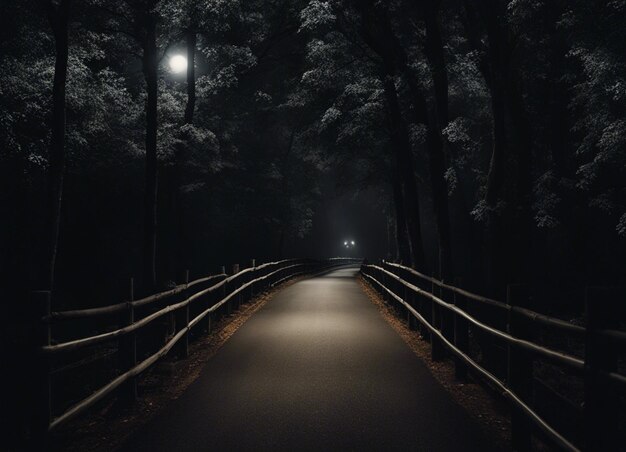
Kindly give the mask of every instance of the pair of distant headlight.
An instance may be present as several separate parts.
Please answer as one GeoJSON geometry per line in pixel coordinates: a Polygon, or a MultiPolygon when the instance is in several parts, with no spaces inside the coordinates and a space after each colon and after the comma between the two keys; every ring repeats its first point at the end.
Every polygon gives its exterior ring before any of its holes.
{"type": "Polygon", "coordinates": [[[349,241],[344,241],[344,246],[348,247],[351,246],[355,246],[355,241],[353,240],[349,241]]]}

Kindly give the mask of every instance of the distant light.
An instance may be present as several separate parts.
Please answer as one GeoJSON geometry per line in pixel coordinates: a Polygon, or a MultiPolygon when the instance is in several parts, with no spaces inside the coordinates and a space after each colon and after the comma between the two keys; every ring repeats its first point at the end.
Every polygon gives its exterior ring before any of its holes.
{"type": "Polygon", "coordinates": [[[344,246],[348,246],[348,241],[344,241],[344,246]]]}
{"type": "Polygon", "coordinates": [[[187,60],[184,56],[180,55],[176,55],[172,57],[171,57],[169,61],[170,69],[175,73],[180,73],[186,70],[187,68],[187,60]]]}
{"type": "Polygon", "coordinates": [[[351,241],[351,245],[354,246],[355,245],[355,241],[351,241]]]}

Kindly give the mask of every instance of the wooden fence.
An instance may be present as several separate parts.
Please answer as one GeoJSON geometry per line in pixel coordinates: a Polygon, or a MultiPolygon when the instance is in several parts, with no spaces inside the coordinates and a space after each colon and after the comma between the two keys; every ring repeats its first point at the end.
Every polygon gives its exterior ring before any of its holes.
{"type": "Polygon", "coordinates": [[[50,310],[50,292],[35,292],[40,311],[35,320],[39,334],[39,374],[41,383],[36,399],[41,404],[33,410],[37,430],[42,438],[112,393],[120,391],[130,400],[137,398],[137,377],[176,347],[180,356],[187,356],[190,335],[210,333],[215,322],[261,292],[293,277],[346,265],[360,264],[361,260],[349,258],[335,258],[322,261],[307,259],[293,259],[267,263],[257,266],[253,259],[249,268],[241,269],[235,264],[229,277],[223,267],[221,273],[189,282],[187,272],[186,282],[167,291],[135,300],[132,282],[128,301],[103,307],[56,312],[50,310]],[[106,382],[78,401],[64,400],[55,393],[52,383],[53,375],[62,367],[81,377],[84,383],[89,382],[79,365],[107,355],[105,344],[109,344],[109,351],[118,358],[115,371],[106,382]],[[67,338],[67,330],[78,331],[89,322],[105,332],[94,333],[92,327],[86,327],[89,332],[78,337],[67,338]],[[59,366],[59,361],[68,356],[72,365],[59,366]],[[75,322],[74,328],[67,328],[68,322],[75,322]]]}
{"type": "Polygon", "coordinates": [[[619,372],[618,362],[620,355],[626,348],[626,332],[619,330],[618,313],[622,302],[602,289],[588,289],[587,323],[585,327],[529,310],[520,306],[519,287],[509,286],[506,303],[480,296],[398,264],[383,261],[379,265],[364,264],[361,268],[362,275],[383,297],[407,318],[410,327],[417,326],[431,344],[432,359],[439,361],[447,351],[454,358],[456,375],[463,379],[468,370],[504,396],[511,403],[512,439],[515,450],[531,450],[531,433],[536,432],[556,447],[567,450],[621,450],[625,446],[619,424],[624,408],[623,402],[626,391],[626,377],[619,372]],[[583,388],[582,435],[575,438],[567,437],[539,414],[533,404],[533,387],[536,382],[533,373],[533,365],[538,362],[546,362],[564,369],[574,377],[581,379],[583,388]],[[584,343],[582,357],[541,343],[533,337],[534,326],[549,331],[553,337],[571,336],[584,343]],[[483,356],[495,344],[500,344],[504,354],[491,361],[483,356]],[[505,361],[505,373],[498,372],[497,361],[505,361]],[[482,360],[477,358],[476,347],[483,352],[482,360]]]}

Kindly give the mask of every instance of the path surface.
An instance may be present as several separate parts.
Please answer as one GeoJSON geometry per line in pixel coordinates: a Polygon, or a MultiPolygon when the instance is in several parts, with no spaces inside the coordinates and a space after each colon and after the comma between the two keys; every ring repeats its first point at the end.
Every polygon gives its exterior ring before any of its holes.
{"type": "Polygon", "coordinates": [[[181,396],[129,439],[122,450],[135,451],[328,450],[411,450],[438,451],[492,450],[476,424],[435,381],[423,364],[379,314],[355,280],[357,269],[343,269],[315,278],[301,281],[284,289],[242,326],[207,364],[200,376],[181,396]]]}

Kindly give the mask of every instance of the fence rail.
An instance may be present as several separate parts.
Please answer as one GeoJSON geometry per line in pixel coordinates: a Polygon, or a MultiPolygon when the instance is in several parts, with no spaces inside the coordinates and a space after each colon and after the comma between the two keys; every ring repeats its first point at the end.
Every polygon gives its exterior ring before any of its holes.
{"type": "Polygon", "coordinates": [[[127,395],[133,400],[137,394],[137,377],[176,347],[182,345],[181,355],[186,356],[190,331],[203,323],[207,332],[211,332],[212,324],[221,314],[231,313],[235,304],[238,307],[258,293],[296,276],[348,265],[360,264],[362,260],[350,258],[334,258],[321,261],[308,259],[293,259],[271,262],[256,266],[254,260],[250,267],[240,270],[238,265],[233,266],[233,274],[229,276],[223,271],[219,274],[205,277],[177,286],[169,290],[137,300],[133,300],[132,288],[130,300],[104,307],[56,312],[50,310],[50,293],[38,291],[37,295],[41,298],[42,310],[36,321],[39,326],[41,345],[39,349],[42,381],[39,400],[42,405],[37,410],[41,415],[38,428],[44,435],[57,428],[122,387],[127,386],[127,395]],[[126,368],[118,375],[83,399],[75,403],[58,415],[53,416],[51,377],[53,371],[51,361],[55,357],[119,339],[118,352],[126,368]],[[122,318],[120,327],[104,332],[52,344],[52,326],[73,320],[97,319],[117,313],[122,318]],[[137,343],[139,333],[159,319],[169,318],[174,324],[157,349],[149,353],[138,362],[137,343]],[[155,311],[136,318],[137,311],[154,307],[155,311]],[[175,314],[182,319],[179,328],[175,326],[175,314]],[[199,309],[191,318],[189,310],[192,306],[199,309]]]}
{"type": "Polygon", "coordinates": [[[462,375],[468,369],[497,389],[511,404],[514,409],[512,416],[512,438],[514,449],[527,451],[530,447],[531,425],[558,448],[572,451],[579,450],[576,442],[562,434],[532,408],[533,363],[535,359],[542,359],[566,368],[584,377],[585,389],[584,417],[586,429],[584,443],[586,449],[604,450],[606,445],[617,444],[618,434],[619,401],[606,387],[626,389],[626,377],[617,371],[619,349],[624,346],[626,333],[616,329],[615,321],[593,321],[601,317],[605,320],[610,320],[617,303],[607,304],[605,299],[588,306],[590,320],[586,328],[514,305],[507,298],[507,303],[483,297],[443,282],[402,265],[383,261],[380,265],[363,264],[360,271],[367,282],[395,307],[405,311],[409,323],[412,316],[416,319],[430,339],[433,359],[441,359],[441,349],[446,349],[454,356],[457,375],[462,375]],[[470,356],[469,339],[470,331],[481,332],[495,338],[507,346],[508,373],[505,378],[499,378],[470,356]],[[533,342],[526,325],[530,323],[538,323],[554,332],[569,334],[585,340],[585,359],[533,342]],[[495,316],[485,316],[488,320],[480,319],[469,311],[468,301],[497,311],[505,316],[506,331],[490,324],[495,316]],[[430,291],[420,288],[419,284],[430,285],[430,291]],[[445,295],[451,295],[452,301],[444,301],[445,295]]]}

